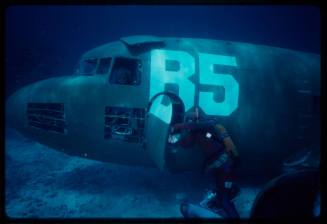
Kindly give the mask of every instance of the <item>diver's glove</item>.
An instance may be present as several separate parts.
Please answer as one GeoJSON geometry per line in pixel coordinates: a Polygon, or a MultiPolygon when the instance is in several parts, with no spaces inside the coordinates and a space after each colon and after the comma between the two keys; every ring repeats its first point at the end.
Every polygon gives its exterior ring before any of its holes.
{"type": "Polygon", "coordinates": [[[177,143],[180,140],[181,136],[181,135],[178,130],[176,130],[175,126],[173,126],[170,128],[170,132],[168,136],[168,143],[173,144],[177,143]]]}
{"type": "Polygon", "coordinates": [[[173,144],[177,143],[180,139],[181,138],[181,134],[169,134],[168,139],[168,143],[173,144]]]}

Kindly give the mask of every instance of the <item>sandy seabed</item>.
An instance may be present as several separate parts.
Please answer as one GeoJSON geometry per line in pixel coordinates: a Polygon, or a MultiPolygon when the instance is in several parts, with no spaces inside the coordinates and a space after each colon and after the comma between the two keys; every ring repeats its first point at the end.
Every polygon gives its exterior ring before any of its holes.
{"type": "MultiPolygon", "coordinates": [[[[192,202],[199,202],[208,186],[208,178],[200,174],[189,172],[174,174],[162,172],[155,168],[132,167],[100,162],[68,155],[54,150],[24,137],[11,129],[7,129],[5,143],[5,210],[8,217],[15,218],[118,218],[182,218],[179,208],[181,202],[186,199],[192,202]]],[[[249,186],[240,184],[241,188],[240,195],[234,200],[236,208],[243,219],[249,217],[251,207],[260,187],[249,186]]]]}

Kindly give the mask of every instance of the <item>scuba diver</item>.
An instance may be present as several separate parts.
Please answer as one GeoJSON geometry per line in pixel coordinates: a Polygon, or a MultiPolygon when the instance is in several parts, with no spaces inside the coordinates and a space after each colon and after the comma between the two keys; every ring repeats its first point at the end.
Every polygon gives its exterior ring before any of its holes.
{"type": "MultiPolygon", "coordinates": [[[[239,163],[239,156],[235,146],[231,138],[225,128],[215,120],[205,119],[200,119],[197,108],[195,114],[191,113],[185,117],[185,122],[176,124],[172,126],[170,135],[168,137],[168,142],[172,144],[178,144],[184,148],[190,147],[195,144],[199,145],[203,151],[205,158],[203,169],[203,171],[211,173],[214,177],[216,186],[214,190],[208,191],[204,199],[200,202],[200,206],[215,212],[222,209],[226,213],[228,218],[239,218],[239,215],[232,201],[240,191],[238,186],[234,182],[234,172],[235,168],[239,163]]],[[[180,207],[183,211],[183,206],[180,207]]]]}

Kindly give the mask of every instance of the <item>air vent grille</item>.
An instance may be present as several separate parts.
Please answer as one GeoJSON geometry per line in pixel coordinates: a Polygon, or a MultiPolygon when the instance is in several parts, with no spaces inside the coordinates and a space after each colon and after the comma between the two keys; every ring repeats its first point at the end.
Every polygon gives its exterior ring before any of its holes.
{"type": "Polygon", "coordinates": [[[64,109],[64,104],[62,103],[28,103],[27,108],[27,114],[28,122],[29,126],[40,129],[53,132],[59,133],[66,134],[67,130],[66,129],[66,123],[64,109]]]}

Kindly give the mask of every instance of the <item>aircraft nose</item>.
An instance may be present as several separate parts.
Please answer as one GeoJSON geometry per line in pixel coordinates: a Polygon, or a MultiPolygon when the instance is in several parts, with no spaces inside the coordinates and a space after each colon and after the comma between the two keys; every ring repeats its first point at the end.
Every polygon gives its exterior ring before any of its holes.
{"type": "Polygon", "coordinates": [[[32,83],[21,88],[15,92],[6,100],[5,109],[5,121],[8,126],[12,127],[18,130],[24,131],[27,127],[28,123],[27,109],[29,103],[38,102],[43,102],[52,99],[57,100],[54,98],[56,94],[52,94],[58,89],[58,83],[62,83],[63,78],[54,78],[50,79],[44,80],[32,83]]]}

